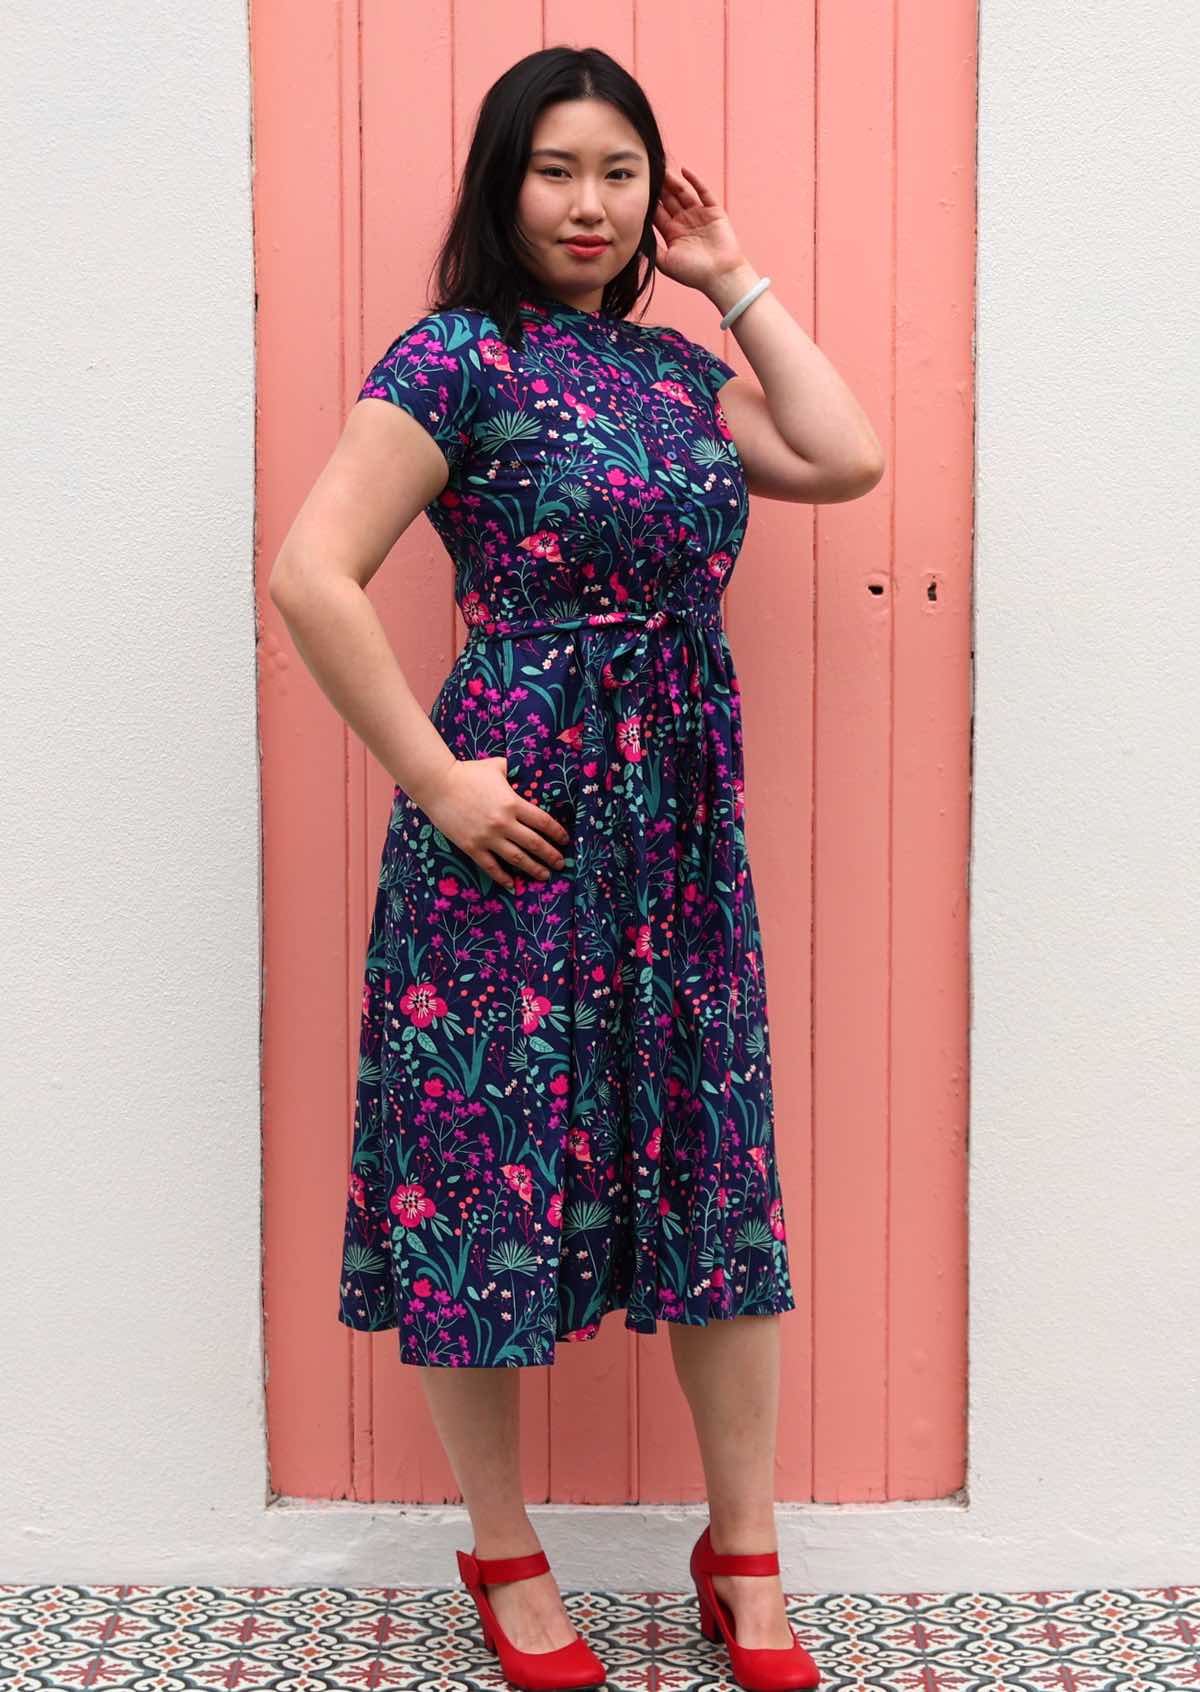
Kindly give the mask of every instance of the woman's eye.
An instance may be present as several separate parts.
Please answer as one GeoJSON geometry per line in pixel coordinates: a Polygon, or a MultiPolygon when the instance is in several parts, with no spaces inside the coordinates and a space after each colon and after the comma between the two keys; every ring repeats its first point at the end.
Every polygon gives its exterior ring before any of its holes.
{"type": "MultiPolygon", "coordinates": [[[[545,175],[557,171],[566,174],[565,170],[561,167],[547,167],[542,169],[539,173],[545,175]]],[[[620,169],[609,173],[611,175],[618,175],[628,177],[632,177],[634,173],[630,170],[620,169]]]]}

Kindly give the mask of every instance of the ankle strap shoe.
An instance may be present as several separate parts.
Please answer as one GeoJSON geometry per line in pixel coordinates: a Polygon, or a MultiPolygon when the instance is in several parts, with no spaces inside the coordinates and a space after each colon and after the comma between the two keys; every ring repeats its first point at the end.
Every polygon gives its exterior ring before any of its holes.
{"type": "Polygon", "coordinates": [[[459,1549],[456,1553],[460,1574],[475,1602],[481,1621],[485,1648],[499,1656],[501,1669],[507,1681],[521,1692],[565,1692],[569,1689],[600,1688],[606,1683],[606,1668],[583,1639],[578,1637],[567,1645],[547,1652],[523,1652],[514,1645],[501,1628],[484,1590],[484,1585],[523,1579],[549,1572],[550,1566],[544,1550],[509,1558],[482,1559],[459,1549]]]}
{"type": "Polygon", "coordinates": [[[779,1648],[747,1648],[736,1643],[734,1614],[715,1592],[712,1575],[777,1575],[780,1571],[778,1552],[719,1554],[712,1550],[708,1524],[691,1550],[690,1568],[699,1603],[701,1629],[706,1639],[716,1642],[724,1638],[734,1679],[747,1692],[790,1692],[819,1685],[821,1677],[817,1665],[791,1629],[792,1645],[779,1648]]]}

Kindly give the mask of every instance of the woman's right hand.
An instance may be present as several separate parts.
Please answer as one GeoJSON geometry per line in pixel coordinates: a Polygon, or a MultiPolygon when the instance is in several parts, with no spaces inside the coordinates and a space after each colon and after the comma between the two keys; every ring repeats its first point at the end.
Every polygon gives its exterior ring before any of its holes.
{"type": "Polygon", "coordinates": [[[529,878],[545,880],[564,863],[555,843],[569,844],[570,835],[548,812],[520,796],[508,782],[506,756],[497,755],[478,759],[455,760],[420,797],[419,804],[434,825],[492,877],[511,890],[515,884],[507,872],[510,865],[529,878]]]}

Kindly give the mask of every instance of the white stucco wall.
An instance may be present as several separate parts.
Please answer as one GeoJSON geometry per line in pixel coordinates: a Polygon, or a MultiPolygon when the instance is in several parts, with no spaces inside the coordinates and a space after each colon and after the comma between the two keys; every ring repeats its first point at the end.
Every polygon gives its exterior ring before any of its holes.
{"type": "MultiPolygon", "coordinates": [[[[6,30],[3,207],[14,256],[3,276],[7,456],[0,841],[5,989],[0,1001],[4,1174],[0,1324],[0,1580],[445,1584],[465,1531],[462,1513],[268,1502],[259,1313],[259,809],[252,586],[254,373],[247,25],[239,5],[165,9],[128,0],[62,17],[19,0],[6,30]]],[[[780,1508],[780,1539],[788,1589],[937,1590],[1150,1584],[1200,1579],[1197,987],[1196,483],[1195,186],[1191,65],[1200,60],[1198,16],[1183,0],[1146,12],[1107,1],[1088,12],[984,0],[981,41],[971,1153],[971,1411],[968,1497],[952,1504],[780,1508]]],[[[564,1586],[658,1587],[685,1563],[701,1510],[533,1512],[564,1586]]]]}

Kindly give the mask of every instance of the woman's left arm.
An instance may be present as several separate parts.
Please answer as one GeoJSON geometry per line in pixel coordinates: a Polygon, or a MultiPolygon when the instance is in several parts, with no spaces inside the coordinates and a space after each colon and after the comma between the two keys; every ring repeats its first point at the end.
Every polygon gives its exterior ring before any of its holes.
{"type": "MultiPolygon", "coordinates": [[[[834,367],[792,316],[770,286],[747,306],[730,327],[759,381],[736,375],[717,390],[720,404],[745,469],[749,491],[771,499],[813,503],[853,500],[870,491],[880,481],[886,466],[882,447],[865,413],[834,367]]],[[[745,261],[712,277],[703,289],[722,315],[759,279],[759,273],[745,261]]]]}
{"type": "MultiPolygon", "coordinates": [[[[871,490],[886,469],[883,451],[867,417],[836,371],[769,286],[747,306],[730,327],[759,380],[733,376],[718,389],[719,402],[745,469],[749,490],[771,498],[812,503],[851,500],[871,490]]],[[[678,171],[668,166],[653,217],[657,268],[674,281],[703,291],[723,316],[760,277],[746,257],[727,211],[694,171],[683,165],[678,171]]]]}

